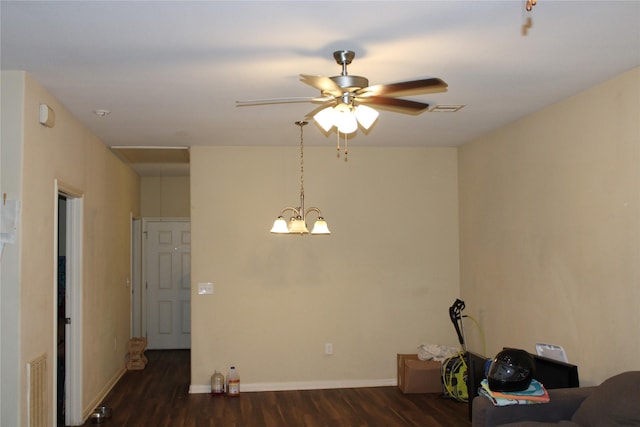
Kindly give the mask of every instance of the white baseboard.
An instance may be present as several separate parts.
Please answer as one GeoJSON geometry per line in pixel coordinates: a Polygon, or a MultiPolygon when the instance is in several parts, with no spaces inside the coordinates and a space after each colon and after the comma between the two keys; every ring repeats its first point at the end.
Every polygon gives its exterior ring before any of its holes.
{"type": "MultiPolygon", "coordinates": [[[[307,382],[268,383],[241,383],[241,392],[281,391],[298,390],[308,390],[331,389],[393,386],[397,386],[397,377],[390,379],[360,380],[311,381],[307,382]]],[[[192,384],[189,388],[189,394],[211,393],[211,385],[196,385],[192,384]]]]}
{"type": "Polygon", "coordinates": [[[84,408],[82,416],[85,423],[91,414],[96,407],[99,406],[113,388],[127,371],[125,366],[120,370],[119,370],[98,394],[89,404],[88,406],[84,408]]]}

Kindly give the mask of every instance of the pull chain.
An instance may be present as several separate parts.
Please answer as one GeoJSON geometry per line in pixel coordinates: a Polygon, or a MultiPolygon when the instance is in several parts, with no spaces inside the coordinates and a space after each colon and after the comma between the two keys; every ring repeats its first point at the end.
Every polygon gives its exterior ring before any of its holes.
{"type": "MultiPolygon", "coordinates": [[[[337,153],[336,157],[340,159],[340,148],[341,150],[340,143],[340,133],[339,129],[336,133],[337,137],[337,143],[336,147],[337,153]]],[[[345,142],[345,148],[344,152],[345,156],[345,162],[349,161],[348,160],[348,136],[347,134],[343,134],[345,142]]]]}
{"type": "Polygon", "coordinates": [[[344,134],[345,145],[345,149],[344,151],[345,157],[344,161],[347,162],[348,160],[348,135],[346,134],[344,134]]]}

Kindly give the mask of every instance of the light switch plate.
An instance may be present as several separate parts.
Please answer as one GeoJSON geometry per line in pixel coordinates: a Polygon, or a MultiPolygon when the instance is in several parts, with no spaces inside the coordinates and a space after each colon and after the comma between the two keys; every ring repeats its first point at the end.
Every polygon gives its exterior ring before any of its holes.
{"type": "Polygon", "coordinates": [[[201,295],[209,295],[214,293],[214,284],[211,282],[207,282],[205,283],[199,283],[198,286],[198,294],[201,295]]]}

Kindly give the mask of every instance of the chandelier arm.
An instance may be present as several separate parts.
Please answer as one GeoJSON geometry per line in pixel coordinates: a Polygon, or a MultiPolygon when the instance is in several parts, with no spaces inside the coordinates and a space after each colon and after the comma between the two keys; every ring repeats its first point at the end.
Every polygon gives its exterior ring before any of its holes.
{"type": "Polygon", "coordinates": [[[316,207],[309,207],[305,212],[304,218],[305,217],[311,212],[315,212],[319,218],[321,218],[323,217],[320,209],[316,207]]]}
{"type": "Polygon", "coordinates": [[[281,210],[280,215],[281,217],[285,212],[289,211],[293,212],[295,217],[301,217],[302,215],[302,210],[299,208],[290,207],[286,207],[281,210]]]}

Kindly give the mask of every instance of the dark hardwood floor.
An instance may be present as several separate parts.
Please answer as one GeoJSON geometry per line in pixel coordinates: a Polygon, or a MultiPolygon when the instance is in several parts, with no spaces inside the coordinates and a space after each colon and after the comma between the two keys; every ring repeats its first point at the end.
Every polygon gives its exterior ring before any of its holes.
{"type": "MultiPolygon", "coordinates": [[[[237,397],[214,397],[208,394],[188,394],[190,375],[190,355],[188,350],[169,351],[147,351],[148,363],[144,370],[126,372],[102,403],[113,408],[113,417],[100,424],[104,426],[185,427],[215,426],[226,427],[259,427],[372,426],[398,426],[443,427],[470,426],[466,404],[432,394],[404,395],[395,387],[390,387],[297,391],[261,392],[243,392],[237,397]]],[[[94,426],[89,419],[84,426],[94,426]]]]}

